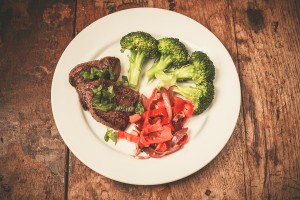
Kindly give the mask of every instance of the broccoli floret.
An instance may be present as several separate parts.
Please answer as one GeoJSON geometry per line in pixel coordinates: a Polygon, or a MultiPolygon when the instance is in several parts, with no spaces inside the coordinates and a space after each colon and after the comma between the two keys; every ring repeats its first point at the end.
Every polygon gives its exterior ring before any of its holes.
{"type": "Polygon", "coordinates": [[[121,48],[121,52],[124,52],[126,49],[130,51],[129,60],[130,64],[128,74],[128,80],[129,86],[135,89],[138,89],[139,84],[140,74],[146,60],[148,59],[157,57],[158,53],[158,41],[148,33],[140,31],[136,31],[138,32],[132,32],[128,34],[121,38],[120,42],[121,48]]]}
{"type": "Polygon", "coordinates": [[[200,51],[196,51],[191,54],[189,61],[189,64],[179,67],[171,71],[165,73],[169,75],[175,76],[176,80],[180,81],[189,80],[193,80],[196,84],[200,84],[204,82],[211,81],[213,81],[215,77],[215,68],[213,63],[208,56],[204,53],[200,51]]]}
{"type": "Polygon", "coordinates": [[[196,115],[201,113],[209,107],[209,106],[212,102],[214,98],[214,86],[212,82],[204,82],[200,85],[193,86],[179,85],[178,84],[173,88],[173,92],[177,93],[181,95],[187,99],[191,101],[194,106],[194,113],[192,114],[196,115]]]}
{"type": "Polygon", "coordinates": [[[148,81],[152,80],[157,72],[167,70],[170,66],[174,66],[174,67],[183,65],[187,63],[188,52],[184,44],[181,42],[176,38],[163,38],[159,40],[158,41],[158,50],[160,54],[160,57],[156,60],[152,66],[146,73],[147,77],[148,77],[148,81]]]}

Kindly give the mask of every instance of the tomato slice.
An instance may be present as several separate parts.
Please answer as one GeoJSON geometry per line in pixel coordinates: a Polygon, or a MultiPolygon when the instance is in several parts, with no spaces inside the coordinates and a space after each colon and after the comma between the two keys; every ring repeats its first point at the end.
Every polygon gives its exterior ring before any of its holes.
{"type": "Polygon", "coordinates": [[[167,144],[165,142],[157,144],[156,148],[155,149],[156,151],[165,152],[168,148],[167,144]]]}
{"type": "Polygon", "coordinates": [[[158,108],[151,110],[150,115],[151,117],[162,116],[168,116],[166,109],[162,107],[158,107],[158,108]]]}
{"type": "Polygon", "coordinates": [[[121,139],[125,139],[131,142],[133,142],[137,144],[139,143],[140,139],[140,137],[132,134],[130,134],[124,131],[118,131],[118,138],[121,139]]]}
{"type": "Polygon", "coordinates": [[[188,117],[192,116],[194,111],[194,107],[192,103],[188,101],[185,101],[184,107],[183,111],[186,117],[188,117]]]}
{"type": "Polygon", "coordinates": [[[146,126],[148,127],[144,127],[143,131],[144,130],[143,134],[148,134],[154,132],[159,132],[164,130],[163,126],[159,123],[161,122],[158,122],[154,124],[150,124],[146,126]]]}
{"type": "Polygon", "coordinates": [[[132,114],[134,115],[129,116],[129,122],[132,123],[136,123],[137,122],[142,118],[141,115],[137,114],[132,114]]]}

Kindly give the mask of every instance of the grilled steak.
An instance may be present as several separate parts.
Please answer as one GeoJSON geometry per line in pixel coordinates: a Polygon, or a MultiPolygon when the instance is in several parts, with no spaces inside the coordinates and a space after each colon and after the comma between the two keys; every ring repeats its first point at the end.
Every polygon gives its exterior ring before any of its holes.
{"type": "Polygon", "coordinates": [[[118,105],[128,107],[136,105],[139,99],[139,93],[133,90],[127,86],[122,85],[120,86],[116,86],[116,82],[108,80],[85,80],[80,73],[85,70],[89,67],[99,66],[98,70],[99,69],[104,69],[103,66],[110,67],[112,71],[118,73],[113,77],[119,77],[120,73],[120,62],[115,60],[117,58],[110,57],[106,57],[98,61],[92,61],[85,63],[77,65],[70,73],[69,78],[70,82],[75,88],[78,94],[80,102],[84,110],[88,110],[91,114],[94,119],[99,122],[114,129],[119,130],[125,130],[129,123],[129,116],[133,114],[133,112],[111,111],[103,111],[96,109],[93,105],[93,96],[94,98],[93,90],[101,85],[106,87],[113,86],[113,90],[115,95],[115,100],[118,105]],[[98,63],[98,65],[93,65],[90,63],[98,63]]]}
{"type": "Polygon", "coordinates": [[[85,80],[81,74],[82,71],[89,70],[94,67],[100,70],[107,70],[111,71],[114,75],[114,81],[115,81],[119,78],[121,69],[120,62],[119,58],[107,56],[99,60],[96,60],[83,63],[77,65],[73,68],[69,74],[69,81],[71,85],[75,87],[80,83],[84,83],[92,81],[93,80],[85,80]]]}

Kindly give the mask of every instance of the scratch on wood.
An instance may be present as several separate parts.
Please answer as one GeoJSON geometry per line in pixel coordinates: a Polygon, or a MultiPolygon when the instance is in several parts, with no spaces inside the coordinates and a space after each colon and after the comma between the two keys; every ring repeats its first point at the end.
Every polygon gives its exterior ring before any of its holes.
{"type": "Polygon", "coordinates": [[[252,154],[255,158],[257,166],[258,165],[259,165],[260,160],[262,160],[262,156],[256,151],[258,150],[256,150],[252,147],[250,147],[250,148],[254,154],[252,154]]]}
{"type": "Polygon", "coordinates": [[[258,137],[259,131],[257,130],[259,130],[257,121],[256,116],[255,109],[255,105],[254,102],[251,97],[249,100],[250,100],[250,114],[252,121],[253,119],[254,133],[253,131],[254,139],[254,147],[252,148],[253,152],[255,152],[256,163],[259,164],[260,159],[262,159],[262,157],[257,153],[257,149],[259,145],[259,135],[258,137]]]}

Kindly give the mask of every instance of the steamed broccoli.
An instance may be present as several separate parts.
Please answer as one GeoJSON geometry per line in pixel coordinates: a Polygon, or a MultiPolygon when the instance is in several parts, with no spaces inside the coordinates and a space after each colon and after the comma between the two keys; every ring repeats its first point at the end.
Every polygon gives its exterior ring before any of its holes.
{"type": "Polygon", "coordinates": [[[121,38],[120,42],[121,48],[121,52],[124,52],[126,49],[130,51],[129,59],[130,65],[128,73],[128,78],[129,78],[128,82],[130,87],[137,89],[138,87],[140,76],[141,71],[144,64],[147,59],[154,58],[158,55],[158,41],[148,33],[142,32],[143,31],[138,31],[136,32],[132,32],[128,34],[121,38]]]}
{"type": "Polygon", "coordinates": [[[177,81],[189,80],[193,80],[196,84],[199,84],[208,81],[213,81],[215,76],[215,68],[213,63],[208,56],[204,53],[200,51],[196,51],[191,54],[189,61],[189,64],[179,67],[178,67],[171,71],[165,73],[168,75],[176,76],[175,77],[177,81]]]}
{"type": "Polygon", "coordinates": [[[188,86],[178,85],[178,84],[173,88],[173,92],[177,93],[181,95],[187,99],[191,101],[194,106],[194,113],[192,114],[199,114],[201,113],[209,107],[214,98],[214,87],[213,82],[209,81],[210,82],[204,82],[200,85],[192,86],[188,86]]]}
{"type": "Polygon", "coordinates": [[[152,80],[157,72],[166,70],[171,66],[175,66],[173,67],[180,66],[186,64],[187,60],[188,52],[184,44],[179,41],[179,39],[175,38],[163,38],[159,40],[158,41],[158,50],[160,54],[160,57],[156,60],[152,66],[146,73],[147,77],[148,77],[148,81],[152,80]]]}

